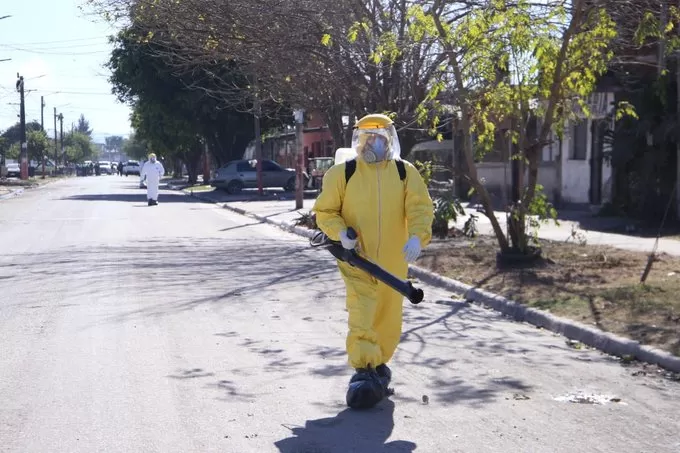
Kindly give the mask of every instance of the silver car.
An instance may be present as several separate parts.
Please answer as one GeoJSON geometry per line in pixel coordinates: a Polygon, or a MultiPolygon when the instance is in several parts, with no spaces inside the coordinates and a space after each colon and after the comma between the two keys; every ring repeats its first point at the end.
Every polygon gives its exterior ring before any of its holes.
{"type": "MultiPolygon", "coordinates": [[[[244,188],[258,188],[256,160],[239,160],[237,161],[232,161],[215,171],[209,185],[226,191],[231,194],[239,193],[244,188]]],[[[284,168],[275,162],[270,160],[262,160],[262,182],[264,188],[280,187],[287,191],[294,191],[296,186],[296,173],[294,169],[290,169],[284,168]]]]}

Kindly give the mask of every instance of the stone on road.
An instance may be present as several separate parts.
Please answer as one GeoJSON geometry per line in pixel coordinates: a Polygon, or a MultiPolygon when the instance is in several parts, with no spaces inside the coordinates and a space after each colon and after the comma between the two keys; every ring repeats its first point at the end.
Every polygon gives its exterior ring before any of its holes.
{"type": "Polygon", "coordinates": [[[0,204],[0,452],[383,452],[680,452],[680,384],[661,377],[641,373],[595,351],[573,349],[560,337],[451,298],[447,292],[426,287],[426,299],[419,307],[405,303],[403,340],[393,362],[395,396],[367,412],[347,411],[343,399],[351,371],[346,364],[344,288],[329,252],[311,249],[304,239],[175,192],[161,191],[160,205],[149,207],[136,179],[106,176],[70,179],[0,204]]]}

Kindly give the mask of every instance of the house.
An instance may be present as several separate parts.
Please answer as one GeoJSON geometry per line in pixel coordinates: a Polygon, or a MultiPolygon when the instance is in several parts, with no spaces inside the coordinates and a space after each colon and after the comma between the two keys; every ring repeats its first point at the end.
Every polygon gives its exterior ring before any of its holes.
{"type": "MultiPolygon", "coordinates": [[[[321,112],[311,112],[305,114],[305,122],[303,130],[303,141],[304,161],[303,168],[307,168],[308,159],[318,157],[333,157],[335,151],[333,138],[330,130],[323,120],[321,112]]],[[[295,132],[295,128],[290,126],[273,135],[262,139],[262,153],[263,159],[269,159],[275,161],[284,167],[289,168],[295,168],[296,148],[297,144],[295,132]]],[[[255,159],[256,153],[254,141],[249,144],[244,153],[243,159],[255,159]]]]}
{"type": "MultiPolygon", "coordinates": [[[[605,141],[605,133],[613,126],[614,92],[595,92],[589,99],[591,114],[587,119],[584,114],[576,114],[582,119],[575,121],[570,121],[561,140],[555,135],[551,144],[544,147],[538,169],[538,184],[542,185],[549,200],[557,206],[599,206],[611,199],[612,168],[605,158],[608,151],[605,141]]],[[[513,182],[517,180],[520,165],[518,161],[510,159],[513,146],[510,140],[504,137],[503,131],[508,125],[500,124],[495,149],[483,157],[476,165],[478,176],[487,189],[496,205],[505,207],[512,198],[513,182]]],[[[409,160],[432,161],[438,166],[433,178],[446,185],[460,198],[466,198],[470,185],[465,183],[460,171],[465,167],[460,149],[461,143],[459,136],[454,139],[439,141],[433,140],[418,143],[412,148],[409,160]]],[[[528,174],[525,168],[522,180],[526,181],[528,174]]]]}

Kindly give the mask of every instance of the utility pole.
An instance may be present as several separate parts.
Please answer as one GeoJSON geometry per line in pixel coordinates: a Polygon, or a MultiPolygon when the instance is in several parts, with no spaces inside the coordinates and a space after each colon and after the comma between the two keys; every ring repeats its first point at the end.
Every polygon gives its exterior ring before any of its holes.
{"type": "Polygon", "coordinates": [[[44,131],[44,109],[46,105],[44,101],[44,96],[41,96],[41,127],[44,131]]]}
{"type": "MultiPolygon", "coordinates": [[[[46,105],[44,101],[44,96],[41,96],[41,128],[44,132],[44,109],[46,105]]],[[[43,150],[42,161],[42,179],[45,179],[46,175],[45,174],[46,170],[45,169],[45,164],[46,158],[45,153],[43,150]]]]}
{"type": "Polygon", "coordinates": [[[17,73],[16,89],[20,94],[20,140],[21,144],[20,165],[20,176],[22,180],[28,179],[28,158],[27,153],[26,132],[25,113],[24,78],[17,73]]]}
{"type": "Polygon", "coordinates": [[[55,154],[55,173],[58,165],[58,154],[57,127],[57,118],[56,107],[54,107],[54,134],[55,154]]]}
{"type": "Polygon", "coordinates": [[[60,149],[61,153],[60,153],[62,157],[64,165],[65,165],[64,146],[63,138],[64,140],[63,131],[63,115],[61,112],[58,116],[58,117],[60,121],[60,149]]]}
{"type": "Polygon", "coordinates": [[[303,169],[304,163],[304,110],[299,109],[294,111],[294,115],[296,124],[296,142],[297,140],[296,152],[296,210],[303,209],[304,191],[303,169]]]}

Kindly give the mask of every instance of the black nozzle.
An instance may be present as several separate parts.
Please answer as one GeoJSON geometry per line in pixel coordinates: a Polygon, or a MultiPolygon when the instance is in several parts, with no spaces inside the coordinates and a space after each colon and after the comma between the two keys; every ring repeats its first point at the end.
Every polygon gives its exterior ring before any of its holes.
{"type": "Polygon", "coordinates": [[[424,298],[424,293],[422,289],[418,288],[416,288],[411,285],[411,291],[409,291],[408,300],[413,304],[419,304],[424,298]]]}
{"type": "Polygon", "coordinates": [[[355,230],[351,227],[350,226],[347,230],[347,237],[352,240],[356,239],[357,238],[357,234],[355,230]]]}

